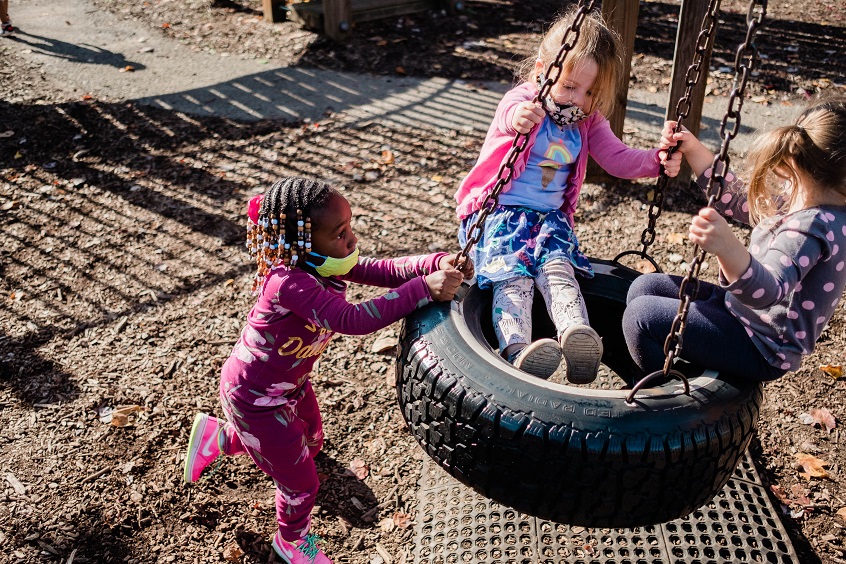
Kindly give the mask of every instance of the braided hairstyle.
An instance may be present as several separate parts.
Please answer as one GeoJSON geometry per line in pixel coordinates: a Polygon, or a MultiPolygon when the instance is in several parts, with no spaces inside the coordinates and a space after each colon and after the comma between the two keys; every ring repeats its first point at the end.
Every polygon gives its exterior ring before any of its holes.
{"type": "Polygon", "coordinates": [[[275,182],[261,200],[256,223],[249,217],[247,225],[247,246],[249,254],[256,264],[256,271],[252,289],[253,293],[258,293],[271,269],[282,265],[286,267],[295,267],[303,256],[311,250],[311,217],[324,206],[332,194],[337,194],[336,190],[324,182],[300,177],[287,177],[275,182]]]}

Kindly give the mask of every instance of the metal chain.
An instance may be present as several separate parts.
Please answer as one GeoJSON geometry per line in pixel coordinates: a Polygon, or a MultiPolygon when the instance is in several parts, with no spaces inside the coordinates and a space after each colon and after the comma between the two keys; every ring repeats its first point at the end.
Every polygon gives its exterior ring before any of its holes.
{"type": "MultiPolygon", "coordinates": [[[[676,133],[680,130],[682,121],[687,118],[691,109],[691,102],[693,89],[698,83],[702,74],[702,65],[713,44],[720,7],[720,0],[710,0],[710,2],[697,39],[694,57],[686,72],[684,80],[686,87],[683,95],[676,104],[676,133]]],[[[642,248],[640,253],[642,257],[646,257],[648,248],[654,241],[656,236],[655,227],[658,219],[662,212],[666,190],[669,179],[662,164],[648,211],[648,225],[643,231],[641,237],[642,248]]],[[[668,148],[668,158],[677,150],[678,146],[668,148]]]]}
{"type": "MultiPolygon", "coordinates": [[[[520,154],[525,150],[528,143],[529,133],[516,133],[512,145],[498,172],[498,178],[493,188],[482,204],[476,220],[468,230],[466,244],[457,254],[455,262],[457,268],[462,269],[469,256],[470,249],[481,240],[485,223],[489,215],[497,207],[499,196],[503,188],[510,182],[514,175],[514,167],[520,154]]],[[[538,93],[534,101],[544,100],[547,96],[563,71],[563,63],[567,55],[574,47],[579,37],[582,23],[586,16],[593,8],[596,0],[580,0],[578,9],[571,24],[562,37],[562,44],[555,58],[547,70],[546,79],[541,85],[538,93]]]]}
{"type": "MultiPolygon", "coordinates": [[[[757,48],[754,43],[754,38],[766,14],[767,0],[750,0],[746,18],[747,30],[745,39],[738,49],[734,65],[735,73],[733,87],[729,97],[728,106],[721,123],[720,132],[722,143],[719,153],[715,156],[712,167],[712,173],[706,193],[708,197],[707,207],[713,207],[721,196],[726,184],[725,175],[729,169],[730,159],[728,153],[730,143],[737,135],[740,129],[741,117],[740,113],[742,106],[747,82],[757,59],[757,48]],[[728,120],[734,120],[731,130],[727,130],[728,120]]],[[[668,375],[674,360],[679,357],[682,346],[690,304],[696,297],[700,286],[699,275],[706,253],[697,244],[694,248],[694,258],[691,263],[688,273],[682,280],[679,293],[680,303],[678,311],[664,345],[666,358],[663,370],[664,376],[668,375]]]]}

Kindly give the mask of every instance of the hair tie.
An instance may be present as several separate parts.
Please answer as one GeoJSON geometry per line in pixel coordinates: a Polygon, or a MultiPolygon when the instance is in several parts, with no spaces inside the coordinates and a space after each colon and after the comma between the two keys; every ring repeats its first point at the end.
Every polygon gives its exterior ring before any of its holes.
{"type": "Polygon", "coordinates": [[[259,215],[261,203],[264,197],[264,194],[259,194],[250,199],[248,206],[248,217],[251,222],[258,225],[259,221],[259,215]]]}

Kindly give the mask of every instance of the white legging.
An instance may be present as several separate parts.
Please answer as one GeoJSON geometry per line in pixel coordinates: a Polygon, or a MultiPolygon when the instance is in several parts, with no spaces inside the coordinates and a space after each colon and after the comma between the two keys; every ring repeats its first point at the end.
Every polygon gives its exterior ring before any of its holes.
{"type": "Polygon", "coordinates": [[[531,342],[532,328],[531,316],[535,285],[544,298],[549,315],[553,322],[559,335],[568,327],[575,324],[589,324],[587,312],[574,273],[573,267],[567,260],[551,260],[540,268],[536,278],[520,277],[493,284],[493,324],[501,351],[510,345],[520,343],[527,344],[531,342]]]}

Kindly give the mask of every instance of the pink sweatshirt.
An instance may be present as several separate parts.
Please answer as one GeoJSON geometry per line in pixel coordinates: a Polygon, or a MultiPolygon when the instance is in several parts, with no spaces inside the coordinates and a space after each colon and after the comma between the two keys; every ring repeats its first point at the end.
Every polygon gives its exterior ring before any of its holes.
{"type": "MultiPolygon", "coordinates": [[[[644,177],[657,177],[659,170],[658,149],[644,150],[630,148],[614,135],[606,118],[598,112],[594,112],[578,125],[583,145],[568,180],[562,211],[569,216],[571,224],[587,169],[588,155],[592,156],[603,169],[615,177],[629,179],[644,177]]],[[[537,94],[537,88],[529,82],[525,82],[506,93],[499,104],[476,163],[460,185],[455,196],[457,203],[457,216],[462,219],[479,210],[498,179],[501,166],[512,145],[516,132],[512,126],[513,113],[521,102],[534,99],[537,94]]],[[[539,128],[535,127],[530,133],[527,145],[514,165],[514,179],[524,171],[539,128]]],[[[510,190],[510,183],[503,187],[503,192],[510,190]]]]}
{"type": "Polygon", "coordinates": [[[364,258],[345,276],[324,278],[297,268],[276,268],[267,277],[257,301],[248,315],[245,327],[222,371],[222,379],[232,386],[247,384],[264,388],[272,395],[289,395],[297,392],[335,333],[365,335],[382,329],[432,301],[423,276],[438,269],[439,262],[447,253],[379,260],[364,258]],[[346,302],[346,281],[394,289],[382,296],[357,304],[346,302]]]}

